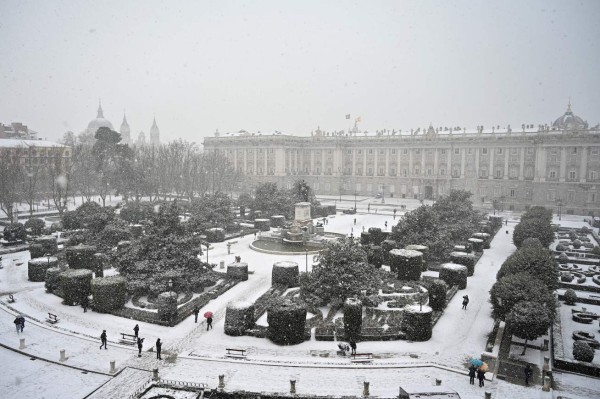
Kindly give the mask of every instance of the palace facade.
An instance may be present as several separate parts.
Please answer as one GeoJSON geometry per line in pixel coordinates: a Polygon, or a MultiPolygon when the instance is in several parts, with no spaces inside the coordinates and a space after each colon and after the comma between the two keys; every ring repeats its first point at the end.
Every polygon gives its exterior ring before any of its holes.
{"type": "Polygon", "coordinates": [[[318,130],[307,137],[276,134],[268,135],[243,132],[223,136],[218,133],[204,140],[204,150],[219,152],[226,156],[237,171],[245,175],[251,185],[263,182],[273,182],[289,188],[295,180],[302,179],[309,183],[317,194],[342,195],[371,195],[434,200],[454,189],[464,189],[473,193],[475,205],[491,208],[521,211],[535,205],[561,209],[562,213],[600,216],[600,126],[590,128],[587,123],[572,113],[570,103],[566,112],[551,125],[522,125],[520,129],[494,127],[490,131],[480,127],[473,131],[457,128],[430,128],[409,132],[383,131],[372,134],[357,131],[328,133],[318,130]]]}

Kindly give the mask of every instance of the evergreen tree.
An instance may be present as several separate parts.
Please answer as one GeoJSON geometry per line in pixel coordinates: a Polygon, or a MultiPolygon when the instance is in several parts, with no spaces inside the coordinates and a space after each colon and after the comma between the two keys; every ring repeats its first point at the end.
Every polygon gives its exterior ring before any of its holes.
{"type": "Polygon", "coordinates": [[[525,355],[528,340],[533,340],[547,333],[552,323],[547,310],[542,304],[535,302],[529,302],[523,301],[517,303],[506,317],[506,323],[511,333],[516,336],[525,340],[522,355],[525,355]]]}

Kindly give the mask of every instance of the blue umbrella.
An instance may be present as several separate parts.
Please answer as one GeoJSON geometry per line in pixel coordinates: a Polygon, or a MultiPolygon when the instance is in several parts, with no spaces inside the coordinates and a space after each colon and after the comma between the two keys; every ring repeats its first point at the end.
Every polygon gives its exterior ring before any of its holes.
{"type": "Polygon", "coordinates": [[[478,367],[482,365],[483,365],[484,362],[482,360],[474,358],[472,358],[469,360],[470,364],[475,365],[473,366],[478,367]]]}

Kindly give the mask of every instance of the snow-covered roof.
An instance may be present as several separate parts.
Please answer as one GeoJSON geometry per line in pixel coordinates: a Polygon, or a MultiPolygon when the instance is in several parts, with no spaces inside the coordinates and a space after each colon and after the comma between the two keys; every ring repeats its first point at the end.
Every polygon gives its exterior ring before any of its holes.
{"type": "Polygon", "coordinates": [[[0,139],[0,148],[18,148],[41,147],[46,148],[50,147],[61,148],[68,148],[68,146],[53,142],[45,140],[31,140],[9,139],[0,139]]]}

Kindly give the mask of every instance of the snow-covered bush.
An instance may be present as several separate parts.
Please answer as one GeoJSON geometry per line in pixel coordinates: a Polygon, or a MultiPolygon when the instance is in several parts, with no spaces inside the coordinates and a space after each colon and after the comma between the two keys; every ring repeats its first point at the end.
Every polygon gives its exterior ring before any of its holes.
{"type": "Polygon", "coordinates": [[[381,244],[381,246],[383,250],[384,263],[388,265],[389,265],[389,252],[390,250],[398,248],[397,243],[393,240],[389,239],[385,239],[381,244]]]}
{"type": "Polygon", "coordinates": [[[58,287],[59,289],[59,275],[61,271],[59,267],[53,267],[46,270],[45,279],[45,287],[46,291],[50,293],[54,292],[58,287]]]}
{"type": "Polygon", "coordinates": [[[40,282],[44,281],[46,277],[46,270],[52,267],[57,267],[58,263],[58,259],[55,257],[44,257],[42,258],[35,258],[28,261],[28,279],[33,282],[40,282]]]}
{"type": "Polygon", "coordinates": [[[4,228],[3,236],[6,241],[10,241],[25,240],[26,234],[25,227],[20,223],[14,223],[4,228]]]}
{"type": "Polygon", "coordinates": [[[282,345],[292,345],[302,343],[304,338],[307,311],[306,307],[303,303],[295,302],[286,298],[271,303],[267,309],[268,337],[272,342],[282,345]]]}
{"type": "Polygon", "coordinates": [[[410,250],[414,250],[422,253],[423,255],[422,271],[428,271],[429,252],[430,254],[429,247],[428,247],[424,245],[417,244],[414,244],[406,246],[405,247],[404,249],[410,250]]]}
{"type": "Polygon", "coordinates": [[[91,292],[93,296],[94,310],[103,313],[108,313],[113,310],[119,309],[123,307],[127,301],[127,284],[126,279],[120,276],[112,276],[110,277],[95,278],[91,283],[91,292]]]}
{"type": "Polygon", "coordinates": [[[412,306],[406,306],[404,310],[404,315],[401,328],[406,332],[406,339],[410,341],[426,341],[430,339],[432,334],[432,327],[431,323],[432,317],[432,308],[428,306],[410,305],[412,306]]]}
{"type": "Polygon", "coordinates": [[[423,261],[423,255],[420,251],[401,249],[395,249],[390,252],[390,268],[393,273],[395,272],[399,280],[416,281],[420,279],[423,261]]]}
{"type": "Polygon", "coordinates": [[[577,300],[577,296],[576,292],[572,289],[567,289],[564,294],[564,299],[566,304],[569,305],[575,305],[575,304],[577,300]]]}
{"type": "Polygon", "coordinates": [[[429,297],[429,306],[431,306],[433,310],[438,311],[443,310],[446,306],[446,296],[448,285],[442,280],[433,280],[428,287],[429,297]]]}
{"type": "Polygon", "coordinates": [[[227,265],[227,277],[231,279],[235,279],[243,281],[248,281],[248,264],[244,262],[235,262],[227,265]]]}
{"type": "Polygon", "coordinates": [[[348,298],[345,302],[343,308],[343,312],[344,328],[345,338],[348,340],[352,339],[356,341],[360,335],[362,326],[362,302],[355,298],[348,298]]]}
{"type": "Polygon", "coordinates": [[[36,236],[42,234],[42,230],[44,229],[45,225],[45,221],[39,218],[32,218],[26,221],[24,226],[26,230],[30,230],[31,234],[36,236]]]}
{"type": "Polygon", "coordinates": [[[65,252],[66,259],[68,264],[71,269],[90,269],[94,267],[94,255],[97,251],[97,247],[82,244],[72,247],[66,247],[65,252]]]}
{"type": "Polygon", "coordinates": [[[262,231],[269,231],[271,226],[270,227],[271,222],[270,219],[265,219],[259,218],[261,219],[255,219],[254,222],[254,227],[259,230],[262,231]]]}
{"type": "Polygon", "coordinates": [[[594,349],[587,343],[583,341],[579,340],[574,342],[573,347],[573,355],[576,360],[586,362],[592,362],[594,357],[594,349]]]}
{"type": "Polygon", "coordinates": [[[34,243],[29,245],[30,258],[34,259],[35,258],[39,258],[44,256],[45,254],[43,246],[40,244],[34,243]]]}
{"type": "Polygon", "coordinates": [[[232,302],[227,304],[225,319],[224,331],[226,335],[235,336],[239,336],[243,335],[245,330],[249,329],[254,327],[254,317],[255,307],[253,303],[249,302],[232,302]]]}
{"type": "Polygon", "coordinates": [[[164,292],[158,295],[158,316],[160,320],[167,322],[171,325],[174,321],[177,315],[177,293],[169,291],[171,292],[164,292]]]}
{"type": "Polygon", "coordinates": [[[475,268],[475,262],[476,264],[475,255],[461,252],[451,252],[450,255],[450,262],[460,264],[466,266],[468,271],[468,276],[473,276],[475,268]]]}
{"type": "Polygon", "coordinates": [[[574,275],[571,273],[567,272],[563,272],[560,276],[560,280],[563,282],[572,282],[574,279],[574,275]]]}
{"type": "Polygon", "coordinates": [[[558,244],[556,247],[556,251],[563,252],[567,250],[566,246],[565,246],[562,244],[558,244]]]}
{"type": "Polygon", "coordinates": [[[220,228],[211,228],[206,230],[206,238],[208,242],[212,243],[223,242],[225,239],[225,233],[224,229],[220,228]]]}
{"type": "Polygon", "coordinates": [[[44,236],[36,239],[34,243],[39,244],[43,247],[44,254],[54,254],[58,252],[57,238],[53,236],[44,236]]]}
{"type": "Polygon", "coordinates": [[[385,255],[384,251],[382,247],[377,245],[370,245],[365,248],[367,255],[367,259],[370,264],[377,268],[381,268],[384,261],[385,255]]]}
{"type": "Polygon", "coordinates": [[[286,285],[290,287],[294,287],[298,286],[298,282],[299,270],[298,263],[289,261],[281,261],[273,263],[272,274],[272,285],[278,284],[282,284],[286,285]]]}
{"type": "Polygon", "coordinates": [[[565,253],[561,253],[558,258],[559,265],[560,264],[564,264],[568,263],[569,259],[567,254],[565,253]]]}
{"type": "Polygon", "coordinates": [[[383,242],[386,237],[386,234],[382,232],[381,228],[373,227],[369,227],[368,231],[370,235],[370,243],[371,243],[378,246],[383,242]]]}
{"type": "Polygon", "coordinates": [[[582,241],[578,239],[577,239],[573,241],[573,244],[572,244],[575,249],[579,249],[582,245],[582,241]]]}
{"type": "Polygon", "coordinates": [[[537,248],[542,248],[542,245],[539,239],[538,238],[530,237],[523,240],[521,247],[522,248],[530,248],[528,247],[537,248]]]}
{"type": "Polygon", "coordinates": [[[69,269],[59,274],[59,284],[63,294],[63,300],[66,305],[72,305],[79,302],[84,296],[89,296],[90,292],[90,285],[92,278],[92,271],[85,269],[76,269],[78,270],[69,269]]]}
{"type": "Polygon", "coordinates": [[[484,242],[482,239],[476,238],[469,238],[468,241],[471,245],[474,252],[483,252],[484,248],[484,242]]]}
{"type": "Polygon", "coordinates": [[[453,263],[447,263],[443,264],[439,272],[439,278],[444,281],[450,286],[457,285],[459,289],[465,289],[467,286],[467,278],[468,270],[466,266],[453,263]]]}

